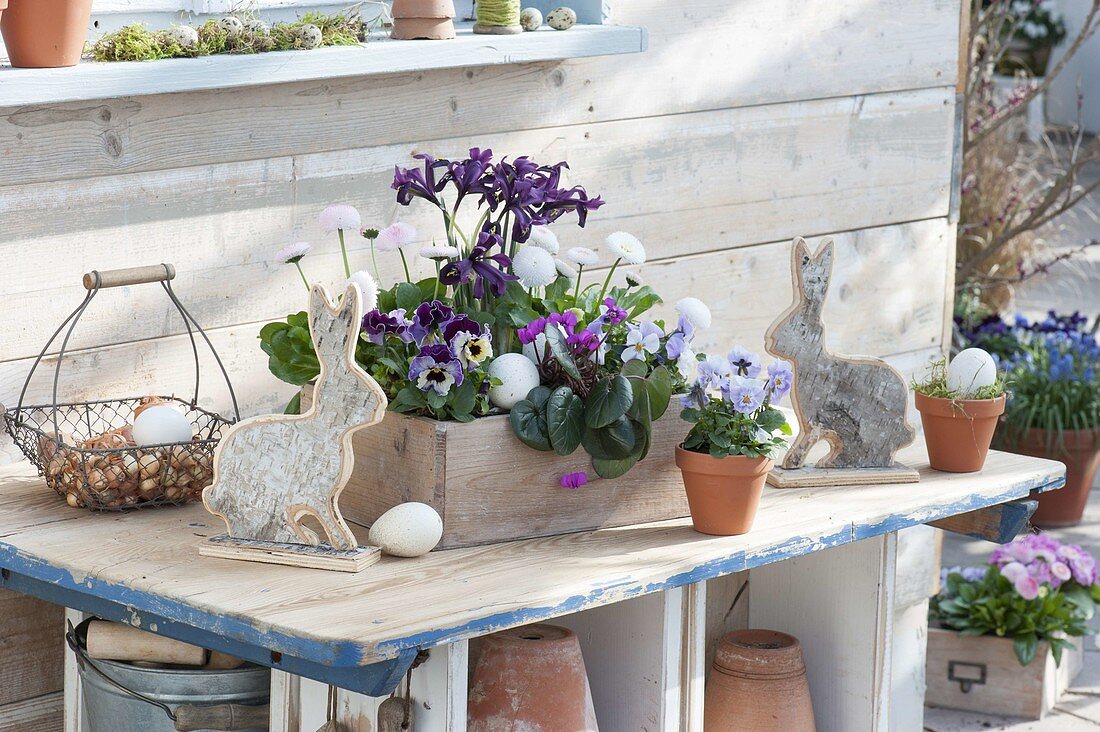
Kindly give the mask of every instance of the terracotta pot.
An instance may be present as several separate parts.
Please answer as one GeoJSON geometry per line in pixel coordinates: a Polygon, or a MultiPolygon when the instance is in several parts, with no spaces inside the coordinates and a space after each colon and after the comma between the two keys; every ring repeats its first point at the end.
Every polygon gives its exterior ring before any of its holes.
{"type": "Polygon", "coordinates": [[[394,0],[392,10],[394,21],[390,37],[399,40],[442,40],[455,38],[455,30],[453,22],[455,11],[453,0],[394,0]]]}
{"type": "Polygon", "coordinates": [[[9,0],[8,7],[0,19],[0,27],[12,66],[28,68],[48,68],[74,66],[79,62],[84,46],[91,12],[92,0],[9,0]]]}
{"type": "Polygon", "coordinates": [[[774,465],[771,459],[739,456],[714,458],[707,454],[690,451],[676,446],[676,464],[681,469],[693,524],[696,531],[713,535],[738,535],[747,533],[751,530],[768,473],[774,465]]]}
{"type": "Polygon", "coordinates": [[[0,24],[2,21],[3,11],[7,8],[8,0],[0,0],[0,24]]]}
{"type": "Polygon", "coordinates": [[[758,629],[734,631],[724,636],[719,644],[705,690],[704,711],[704,732],[731,732],[745,730],[756,732],[815,732],[816,728],[805,666],[799,641],[791,635],[773,630],[758,629]]]}
{"type": "Polygon", "coordinates": [[[1005,448],[1015,453],[1061,461],[1066,465],[1066,482],[1063,488],[1034,496],[1040,505],[1030,521],[1035,525],[1044,528],[1073,526],[1080,523],[1100,461],[1100,430],[1064,431],[1060,445],[1057,434],[1052,437],[1046,430],[1033,429],[1028,431],[1018,440],[1006,441],[1005,448]]]}
{"type": "Polygon", "coordinates": [[[1004,412],[1006,399],[1004,395],[995,399],[979,400],[946,399],[927,396],[918,392],[915,397],[916,408],[920,411],[931,468],[939,471],[962,473],[981,471],[984,464],[999,417],[1004,412]]]}
{"type": "Polygon", "coordinates": [[[527,732],[598,732],[586,671],[577,636],[568,629],[552,625],[536,624],[497,633],[480,639],[478,656],[470,684],[468,710],[468,732],[500,732],[504,730],[523,730],[527,732]]]}

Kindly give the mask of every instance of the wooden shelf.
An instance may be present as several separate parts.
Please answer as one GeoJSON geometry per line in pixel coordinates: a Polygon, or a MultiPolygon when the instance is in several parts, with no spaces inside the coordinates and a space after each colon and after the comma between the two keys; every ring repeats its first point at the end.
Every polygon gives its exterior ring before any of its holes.
{"type": "Polygon", "coordinates": [[[900,453],[899,459],[922,470],[920,484],[766,490],[753,532],[739,537],[711,537],[693,532],[687,519],[434,553],[415,560],[388,558],[356,575],[230,561],[198,556],[200,539],[224,530],[200,505],[117,514],[95,514],[68,508],[25,463],[0,470],[0,566],[5,569],[3,585],[31,594],[43,594],[33,581],[66,596],[52,599],[73,606],[105,601],[126,608],[128,620],[143,627],[181,624],[231,640],[334,666],[353,667],[406,656],[414,649],[439,645],[782,561],[1059,487],[1065,481],[1061,463],[1004,453],[991,453],[984,472],[973,474],[942,474],[928,469],[922,442],[900,453]],[[17,586],[19,577],[32,581],[32,586],[17,586]]]}
{"type": "Polygon", "coordinates": [[[76,67],[56,69],[17,69],[0,64],[0,107],[31,105],[272,84],[299,81],[423,71],[434,69],[550,61],[583,57],[644,52],[647,41],[644,27],[604,25],[578,25],[565,32],[547,29],[510,36],[474,35],[470,23],[459,23],[457,39],[450,41],[394,41],[381,34],[358,46],[324,48],[311,51],[274,52],[247,56],[224,55],[145,62],[83,62],[76,67]]]}

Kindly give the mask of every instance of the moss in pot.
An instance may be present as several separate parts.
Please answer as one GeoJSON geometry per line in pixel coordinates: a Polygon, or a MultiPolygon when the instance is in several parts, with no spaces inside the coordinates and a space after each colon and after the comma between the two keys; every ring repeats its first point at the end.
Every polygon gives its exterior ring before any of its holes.
{"type": "Polygon", "coordinates": [[[751,530],[767,476],[792,430],[783,413],[772,405],[790,392],[792,377],[791,365],[779,359],[763,375],[759,356],[736,347],[727,357],[711,356],[699,363],[697,376],[689,394],[682,399],[681,417],[694,425],[683,443],[676,450],[676,462],[682,472],[694,528],[701,533],[716,535],[741,535],[751,530]]]}
{"type": "Polygon", "coordinates": [[[924,382],[914,383],[915,405],[920,413],[931,467],[937,471],[964,473],[981,471],[1000,417],[1004,413],[1007,396],[1004,374],[998,371],[992,357],[980,348],[969,348],[959,353],[949,364],[944,360],[931,364],[924,382]]]}

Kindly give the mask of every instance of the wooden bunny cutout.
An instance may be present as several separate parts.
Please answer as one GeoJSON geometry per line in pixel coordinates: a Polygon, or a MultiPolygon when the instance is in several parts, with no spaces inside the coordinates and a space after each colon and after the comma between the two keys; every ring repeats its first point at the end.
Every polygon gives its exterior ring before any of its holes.
{"type": "Polygon", "coordinates": [[[914,482],[920,479],[916,471],[894,462],[896,451],[914,441],[914,431],[906,421],[908,390],[904,379],[898,371],[878,358],[838,356],[827,351],[822,313],[833,268],[834,241],[827,237],[813,256],[804,238],[794,239],[792,263],[795,302],[771,326],[764,337],[769,354],[792,361],[794,374],[791,398],[800,428],[781,465],[769,477],[769,482],[780,487],[872,483],[914,482]],[[804,467],[809,451],[824,439],[831,451],[813,467],[804,467]]]}
{"type": "Polygon", "coordinates": [[[303,415],[266,415],[244,420],[227,431],[214,454],[214,482],[202,492],[205,508],[225,521],[230,533],[201,544],[200,554],[349,571],[357,571],[379,559],[377,548],[361,548],[338,509],[338,500],[355,466],[351,441],[353,433],[383,420],[388,403],[384,391],[355,361],[354,354],[362,317],[362,297],[357,285],[350,283],[339,306],[333,306],[324,287],[314,284],[310,293],[310,332],[320,367],[311,408],[303,415]],[[327,546],[302,520],[312,518],[324,530],[327,546]]]}

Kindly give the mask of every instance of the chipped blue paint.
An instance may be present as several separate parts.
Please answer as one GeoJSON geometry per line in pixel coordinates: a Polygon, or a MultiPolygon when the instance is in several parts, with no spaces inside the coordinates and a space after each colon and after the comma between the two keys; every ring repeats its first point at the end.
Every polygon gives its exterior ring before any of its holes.
{"type": "MultiPolygon", "coordinates": [[[[372,643],[368,626],[362,639],[334,642],[316,640],[253,625],[245,616],[217,616],[175,600],[92,578],[78,581],[67,572],[53,567],[0,542],[0,564],[11,572],[5,583],[23,577],[39,581],[38,585],[28,582],[21,591],[42,596],[47,585],[67,596],[63,604],[79,608],[105,603],[113,618],[127,620],[120,612],[152,616],[168,623],[157,631],[166,635],[179,634],[210,639],[198,644],[218,648],[217,637],[255,654],[255,649],[271,649],[287,655],[282,658],[341,669],[358,668],[365,660],[376,661],[395,659],[400,662],[389,668],[391,679],[399,678],[417,650],[478,636],[506,628],[544,620],[797,557],[1026,496],[1030,492],[1052,490],[1064,485],[1064,476],[1049,476],[1009,486],[996,496],[970,496],[908,515],[890,516],[878,522],[866,524],[842,523],[828,535],[795,536],[771,547],[737,552],[653,582],[643,583],[628,576],[619,577],[556,604],[489,613],[464,623],[372,643]]],[[[917,483],[904,489],[920,490],[917,483]]],[[[233,654],[250,658],[244,651],[233,654]]]]}

